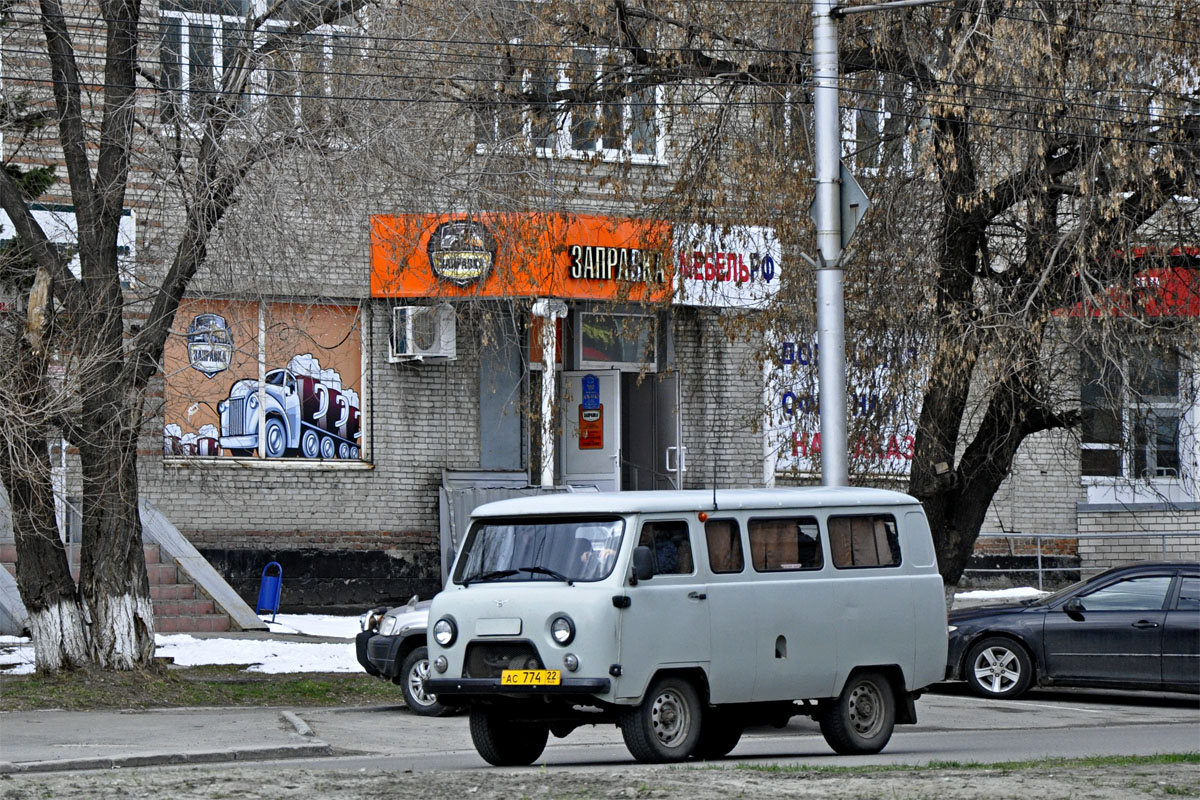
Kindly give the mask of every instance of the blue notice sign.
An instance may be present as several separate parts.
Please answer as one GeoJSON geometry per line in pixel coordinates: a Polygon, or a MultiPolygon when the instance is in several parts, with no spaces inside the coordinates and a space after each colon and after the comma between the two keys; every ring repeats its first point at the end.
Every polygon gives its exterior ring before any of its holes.
{"type": "Polygon", "coordinates": [[[599,382],[598,377],[593,374],[586,374],[582,380],[582,395],[581,408],[584,410],[595,410],[600,408],[600,401],[599,382]]]}

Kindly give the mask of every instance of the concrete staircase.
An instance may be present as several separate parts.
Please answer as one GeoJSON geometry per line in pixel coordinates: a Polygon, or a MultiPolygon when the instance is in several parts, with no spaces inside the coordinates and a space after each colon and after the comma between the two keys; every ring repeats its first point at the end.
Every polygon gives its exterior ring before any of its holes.
{"type": "MultiPolygon", "coordinates": [[[[145,556],[155,617],[156,633],[172,633],[225,632],[234,628],[229,615],[217,608],[212,598],[186,577],[174,563],[167,563],[158,544],[145,544],[143,548],[145,556]]],[[[15,578],[16,549],[14,542],[0,542],[0,564],[15,578]]],[[[78,544],[68,548],[72,575],[78,579],[79,553],[78,544]]]]}

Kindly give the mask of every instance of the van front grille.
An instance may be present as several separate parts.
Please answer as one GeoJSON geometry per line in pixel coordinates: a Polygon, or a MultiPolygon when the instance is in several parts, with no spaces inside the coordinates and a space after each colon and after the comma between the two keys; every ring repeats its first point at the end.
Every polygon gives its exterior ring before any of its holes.
{"type": "Polygon", "coordinates": [[[524,641],[518,642],[473,642],[467,645],[462,678],[499,678],[503,669],[543,669],[543,664],[531,642],[524,641]]]}

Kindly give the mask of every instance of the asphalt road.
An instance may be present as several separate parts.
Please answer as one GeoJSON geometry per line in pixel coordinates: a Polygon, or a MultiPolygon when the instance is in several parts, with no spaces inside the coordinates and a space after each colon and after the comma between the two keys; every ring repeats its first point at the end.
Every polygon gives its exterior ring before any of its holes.
{"type": "MultiPolygon", "coordinates": [[[[838,757],[827,747],[814,722],[797,716],[785,729],[762,728],[749,730],[729,757],[734,762],[854,765],[927,764],[933,762],[988,763],[1046,758],[1200,752],[1200,698],[1184,695],[1103,692],[1083,690],[1035,691],[1013,701],[983,700],[967,694],[961,685],[946,685],[918,700],[918,725],[898,727],[888,747],[878,756],[838,757]]],[[[313,769],[413,771],[491,769],[473,750],[465,714],[441,719],[419,718],[400,706],[350,709],[305,709],[297,711],[319,739],[332,745],[335,756],[313,759],[261,762],[262,769],[313,769]]],[[[616,728],[610,726],[580,728],[565,739],[551,739],[539,763],[559,767],[610,766],[618,770],[633,763],[616,728]]]]}

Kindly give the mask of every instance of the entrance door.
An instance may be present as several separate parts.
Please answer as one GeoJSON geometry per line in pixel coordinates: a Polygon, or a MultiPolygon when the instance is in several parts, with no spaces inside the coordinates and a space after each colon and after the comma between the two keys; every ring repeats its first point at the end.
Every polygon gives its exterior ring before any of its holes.
{"type": "Polygon", "coordinates": [[[681,474],[684,467],[680,446],[679,381],[677,376],[640,375],[636,373],[624,373],[622,377],[622,405],[623,411],[621,489],[626,490],[675,489],[682,488],[681,474]]]}
{"type": "Polygon", "coordinates": [[[661,472],[656,470],[656,489],[679,489],[683,487],[682,473],[685,469],[684,454],[682,446],[679,377],[675,374],[656,381],[657,388],[656,407],[656,453],[661,465],[661,472]]]}
{"type": "Polygon", "coordinates": [[[602,491],[614,491],[621,488],[621,407],[620,374],[617,370],[563,372],[562,432],[563,482],[569,485],[591,485],[602,491]]]}

